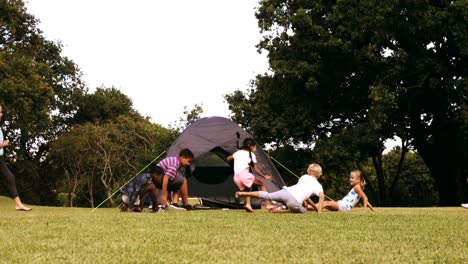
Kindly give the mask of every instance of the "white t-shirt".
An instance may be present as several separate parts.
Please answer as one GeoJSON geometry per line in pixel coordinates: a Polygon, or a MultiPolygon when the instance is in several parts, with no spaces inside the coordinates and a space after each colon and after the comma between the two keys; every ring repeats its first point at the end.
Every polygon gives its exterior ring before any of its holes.
{"type": "Polygon", "coordinates": [[[319,196],[320,192],[324,192],[322,186],[315,177],[306,174],[300,177],[297,184],[289,187],[284,187],[300,204],[312,195],[319,196]]]}
{"type": "Polygon", "coordinates": [[[254,153],[252,151],[251,154],[252,160],[249,155],[249,151],[243,150],[238,150],[233,154],[234,160],[234,173],[240,173],[245,170],[248,170],[250,166],[249,164],[251,160],[255,163],[257,163],[256,157],[254,153]]]}

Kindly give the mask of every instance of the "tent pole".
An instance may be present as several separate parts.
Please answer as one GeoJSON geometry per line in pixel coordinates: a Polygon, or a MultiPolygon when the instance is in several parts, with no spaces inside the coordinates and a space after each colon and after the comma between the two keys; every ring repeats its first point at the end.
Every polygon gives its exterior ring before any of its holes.
{"type": "MultiPolygon", "coordinates": [[[[274,158],[271,155],[270,157],[271,159],[276,162],[290,173],[296,177],[296,178],[300,178],[300,177],[286,167],[274,158]]],[[[324,196],[328,199],[332,201],[334,201],[333,199],[324,194],[324,196]]]]}
{"type": "Polygon", "coordinates": [[[125,186],[138,175],[143,171],[150,165],[155,161],[162,155],[167,151],[165,150],[162,152],[154,159],[149,163],[134,176],[124,184],[113,192],[113,193],[96,207],[91,211],[91,213],[93,212],[108,200],[113,196],[120,190],[125,186]]]}

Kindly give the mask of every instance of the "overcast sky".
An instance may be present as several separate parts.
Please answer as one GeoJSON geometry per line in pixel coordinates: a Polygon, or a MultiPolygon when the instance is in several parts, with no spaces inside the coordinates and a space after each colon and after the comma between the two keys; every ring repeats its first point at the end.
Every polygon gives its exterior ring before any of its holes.
{"type": "MultiPolygon", "coordinates": [[[[174,123],[182,117],[185,105],[191,111],[196,103],[204,108],[203,116],[229,116],[229,110],[223,96],[238,89],[246,91],[249,87],[249,83],[256,75],[268,72],[268,63],[265,52],[259,55],[256,46],[262,37],[259,31],[254,9],[258,6],[258,0],[127,0],[25,0],[28,12],[40,20],[39,27],[49,40],[60,41],[63,46],[63,55],[73,60],[80,68],[84,74],[84,80],[91,91],[100,86],[116,87],[132,99],[134,106],[141,114],[151,117],[152,122],[166,126],[174,123]]],[[[386,141],[387,150],[402,141],[386,141]]]]}
{"type": "Polygon", "coordinates": [[[223,96],[238,89],[245,90],[249,88],[248,84],[255,76],[268,71],[268,64],[265,53],[259,54],[255,46],[261,39],[255,15],[258,0],[180,0],[176,1],[144,0],[25,0],[28,12],[40,20],[39,27],[49,40],[60,41],[63,46],[63,55],[68,57],[76,63],[84,74],[84,80],[91,91],[100,86],[116,87],[132,99],[135,108],[142,114],[150,117],[153,122],[166,126],[173,123],[182,117],[185,105],[190,110],[197,104],[202,105],[204,112],[202,116],[221,116],[228,117],[229,111],[223,96]]]}

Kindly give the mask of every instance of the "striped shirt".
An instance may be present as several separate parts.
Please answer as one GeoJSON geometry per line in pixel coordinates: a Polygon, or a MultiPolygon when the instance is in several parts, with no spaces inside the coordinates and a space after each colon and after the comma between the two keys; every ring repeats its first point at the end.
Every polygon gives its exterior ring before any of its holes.
{"type": "Polygon", "coordinates": [[[159,162],[157,165],[158,166],[162,168],[167,176],[168,176],[170,180],[173,180],[175,178],[177,170],[181,165],[180,161],[178,157],[167,157],[159,162]]]}

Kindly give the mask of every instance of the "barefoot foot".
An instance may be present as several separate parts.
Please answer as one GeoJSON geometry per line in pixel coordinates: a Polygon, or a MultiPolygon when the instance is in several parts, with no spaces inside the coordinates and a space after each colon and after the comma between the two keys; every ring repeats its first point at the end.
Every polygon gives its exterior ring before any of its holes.
{"type": "Polygon", "coordinates": [[[28,207],[27,207],[23,205],[21,206],[15,206],[16,211],[30,211],[33,209],[28,207]]]}
{"type": "Polygon", "coordinates": [[[253,210],[250,205],[246,205],[242,208],[244,208],[246,212],[251,213],[253,213],[253,210]]]}

